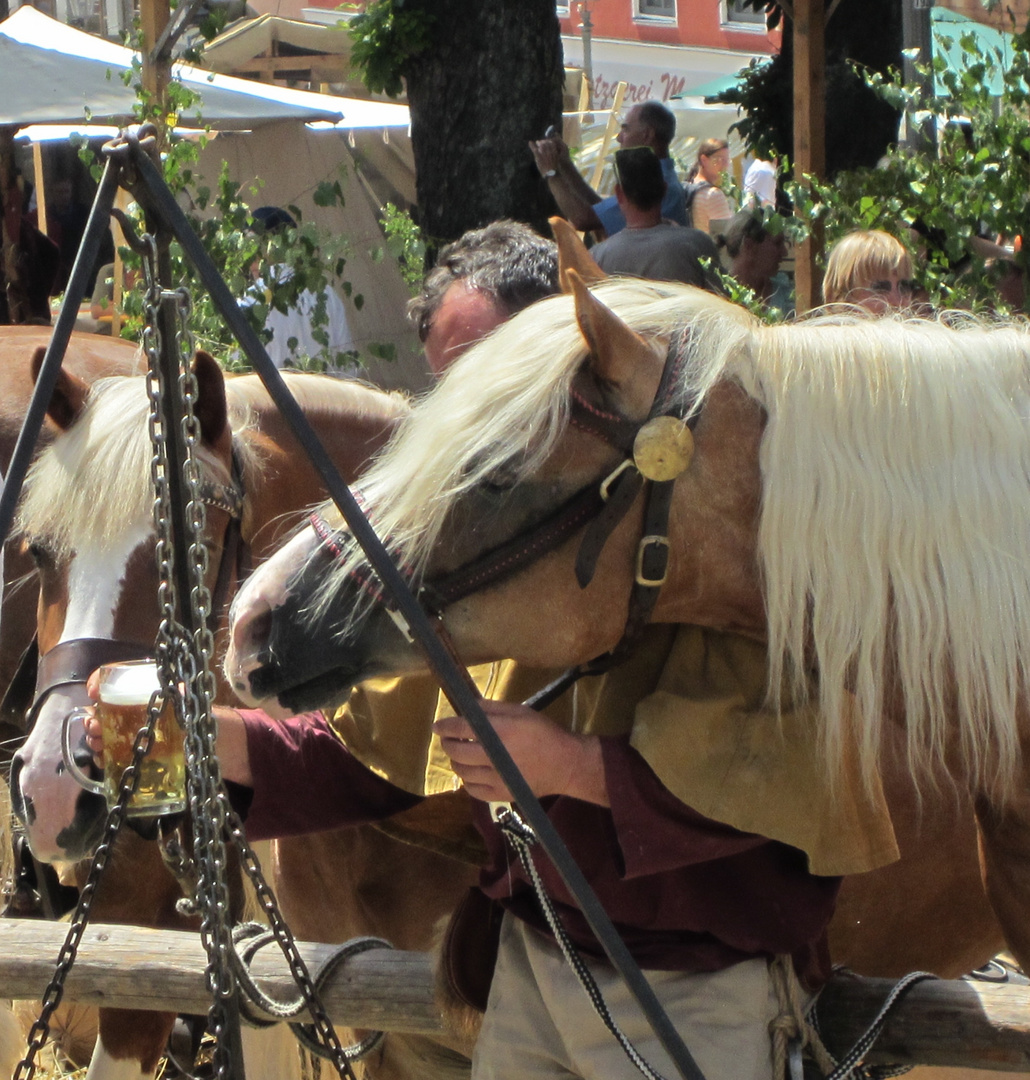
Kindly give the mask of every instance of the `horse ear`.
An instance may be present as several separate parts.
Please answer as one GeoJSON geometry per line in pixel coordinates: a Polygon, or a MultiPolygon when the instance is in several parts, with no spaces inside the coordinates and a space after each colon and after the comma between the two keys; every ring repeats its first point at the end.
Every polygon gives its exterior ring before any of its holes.
{"type": "Polygon", "coordinates": [[[214,447],[227,440],[231,440],[231,431],[229,427],[224,375],[220,366],[210,354],[199,349],[194,356],[193,372],[197,382],[198,395],[194,410],[204,443],[214,447]]]}
{"type": "MultiPolygon", "coordinates": [[[[590,367],[597,378],[623,388],[634,384],[633,375],[650,370],[660,355],[657,349],[633,330],[594,296],[575,270],[569,270],[568,279],[574,296],[577,321],[588,346],[590,367]]],[[[626,402],[625,407],[632,410],[634,404],[626,402]]],[[[649,401],[641,404],[647,409],[649,401]]]]}
{"type": "Polygon", "coordinates": [[[582,280],[590,284],[604,280],[608,277],[590,254],[578,233],[568,221],[556,215],[548,220],[558,247],[559,259],[559,280],[563,293],[569,293],[573,291],[567,276],[570,270],[576,271],[582,280]]]}
{"type": "MultiPolygon", "coordinates": [[[[84,407],[89,388],[88,384],[62,367],[59,372],[53,393],[47,408],[47,413],[53,422],[62,430],[66,430],[72,426],[84,407]]],[[[36,349],[32,359],[32,371],[33,383],[37,382],[45,353],[45,348],[41,346],[36,349]]]]}

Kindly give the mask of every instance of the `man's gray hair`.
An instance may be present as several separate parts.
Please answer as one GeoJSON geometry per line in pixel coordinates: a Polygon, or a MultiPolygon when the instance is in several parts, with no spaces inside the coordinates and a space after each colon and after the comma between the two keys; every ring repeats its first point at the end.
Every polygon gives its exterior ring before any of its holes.
{"type": "Polygon", "coordinates": [[[667,150],[675,135],[676,127],[675,115],[664,105],[656,101],[648,101],[640,105],[639,121],[651,128],[659,145],[667,150]]]}
{"type": "Polygon", "coordinates": [[[453,283],[460,280],[490,296],[510,316],[536,301],[559,291],[557,246],[524,224],[505,219],[465,233],[457,240],[441,249],[437,263],[427,275],[420,293],[408,303],[407,314],[421,341],[425,341],[444,295],[453,283]]]}

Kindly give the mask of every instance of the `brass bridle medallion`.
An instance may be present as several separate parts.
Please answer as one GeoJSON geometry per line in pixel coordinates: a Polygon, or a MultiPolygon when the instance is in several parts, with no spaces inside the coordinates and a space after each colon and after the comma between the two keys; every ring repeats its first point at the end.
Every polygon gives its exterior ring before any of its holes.
{"type": "Polygon", "coordinates": [[[693,435],[686,422],[676,416],[662,415],[647,421],[637,432],[633,445],[633,462],[640,474],[648,480],[664,482],[674,480],[688,468],[692,460],[694,449],[693,435]]]}

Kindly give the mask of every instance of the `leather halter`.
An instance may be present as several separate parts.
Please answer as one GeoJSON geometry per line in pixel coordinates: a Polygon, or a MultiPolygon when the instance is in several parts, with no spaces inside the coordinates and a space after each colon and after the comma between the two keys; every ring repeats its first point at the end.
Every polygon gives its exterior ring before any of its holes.
{"type": "MultiPolygon", "coordinates": [[[[91,672],[103,664],[145,658],[153,654],[153,644],[132,643],[104,638],[81,638],[62,641],[40,656],[35,636],[23,655],[18,671],[3,700],[3,711],[17,707],[19,712],[24,712],[26,734],[31,731],[48,696],[60,687],[85,684],[91,672]],[[33,697],[18,703],[12,697],[12,689],[17,685],[27,691],[29,664],[35,664],[36,671],[33,697]]],[[[224,511],[229,517],[216,581],[212,596],[211,612],[217,612],[225,605],[233,580],[239,580],[243,545],[240,530],[245,499],[240,463],[234,450],[232,457],[232,484],[204,480],[199,485],[200,500],[205,506],[224,511]]]]}
{"type": "MultiPolygon", "coordinates": [[[[667,529],[675,476],[664,481],[645,478],[633,454],[639,433],[659,417],[674,417],[692,431],[698,418],[693,397],[676,401],[675,393],[690,346],[689,331],[684,330],[675,338],[668,351],[653,405],[647,418],[641,423],[594,406],[574,390],[570,396],[570,421],[573,426],[608,443],[627,455],[616,469],[580,489],[551,515],[531,528],[450,573],[427,580],[417,592],[424,608],[439,619],[447,607],[485,586],[501,582],[556,548],[586,525],[576,563],[577,580],[583,589],[591,582],[604,543],[647,485],[643,535],[637,547],[634,580],[623,638],[612,651],[562,676],[560,690],[553,684],[531,700],[540,709],[577,678],[605,670],[622,660],[649,619],[667,574],[669,546],[667,529]]],[[[320,542],[338,560],[346,558],[350,545],[349,534],[333,530],[317,512],[309,517],[320,542]]],[[[384,608],[410,640],[405,624],[370,573],[357,568],[351,575],[358,587],[384,608]]]]}

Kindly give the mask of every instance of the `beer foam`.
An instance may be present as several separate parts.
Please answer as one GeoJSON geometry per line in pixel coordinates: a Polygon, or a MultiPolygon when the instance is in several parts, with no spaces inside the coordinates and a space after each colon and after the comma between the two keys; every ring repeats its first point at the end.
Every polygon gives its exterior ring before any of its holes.
{"type": "Polygon", "coordinates": [[[150,661],[111,665],[105,671],[101,681],[100,698],[103,703],[113,705],[128,705],[147,704],[155,690],[161,688],[156,662],[150,661]]]}

